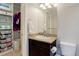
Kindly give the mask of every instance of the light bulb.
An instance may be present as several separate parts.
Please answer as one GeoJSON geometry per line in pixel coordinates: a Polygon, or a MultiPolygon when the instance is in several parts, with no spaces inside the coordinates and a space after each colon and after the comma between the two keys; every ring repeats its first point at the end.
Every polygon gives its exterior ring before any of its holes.
{"type": "Polygon", "coordinates": [[[46,7],[42,4],[40,4],[40,6],[42,9],[46,9],[46,7]]]}
{"type": "Polygon", "coordinates": [[[57,4],[53,4],[54,7],[57,7],[59,5],[57,4]]]}
{"type": "Polygon", "coordinates": [[[41,9],[43,7],[45,6],[42,4],[40,4],[41,9]]]}
{"type": "Polygon", "coordinates": [[[46,7],[42,7],[42,9],[46,9],[46,7]]]}
{"type": "Polygon", "coordinates": [[[48,8],[52,8],[52,6],[50,5],[47,6],[48,8]]]}
{"type": "Polygon", "coordinates": [[[49,6],[50,4],[49,3],[45,3],[45,6],[49,6]]]}

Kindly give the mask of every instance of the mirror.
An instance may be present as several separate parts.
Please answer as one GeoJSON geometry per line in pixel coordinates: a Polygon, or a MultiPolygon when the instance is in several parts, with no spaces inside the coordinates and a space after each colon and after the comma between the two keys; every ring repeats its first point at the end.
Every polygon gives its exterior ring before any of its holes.
{"type": "MultiPolygon", "coordinates": [[[[44,6],[39,6],[42,4],[38,3],[33,3],[35,4],[31,3],[29,3],[25,6],[27,6],[27,11],[26,9],[27,13],[26,16],[27,14],[28,24],[28,28],[29,34],[32,33],[39,33],[48,34],[52,34],[56,35],[57,33],[57,8],[52,5],[51,6],[50,8],[46,7],[46,9],[44,8],[40,8],[44,6]]],[[[43,5],[45,5],[44,3],[43,5]]]]}

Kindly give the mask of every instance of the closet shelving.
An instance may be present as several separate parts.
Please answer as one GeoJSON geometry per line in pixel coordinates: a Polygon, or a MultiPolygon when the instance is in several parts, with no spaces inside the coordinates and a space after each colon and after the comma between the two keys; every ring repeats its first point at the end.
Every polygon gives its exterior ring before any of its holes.
{"type": "MultiPolygon", "coordinates": [[[[9,8],[6,8],[3,6],[3,8],[0,8],[0,55],[3,55],[11,51],[13,51],[13,16],[12,16],[13,15],[13,11],[12,10],[13,10],[13,4],[8,4],[10,6],[9,8]],[[4,10],[3,8],[5,8],[4,10]]],[[[1,4],[0,4],[1,5],[1,4]]],[[[2,7],[2,6],[1,6],[2,7]]]]}

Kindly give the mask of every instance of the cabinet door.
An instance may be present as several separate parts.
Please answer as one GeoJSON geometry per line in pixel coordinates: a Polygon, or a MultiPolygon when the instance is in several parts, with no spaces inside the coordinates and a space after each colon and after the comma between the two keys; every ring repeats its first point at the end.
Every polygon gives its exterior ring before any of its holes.
{"type": "Polygon", "coordinates": [[[49,56],[50,54],[50,45],[49,45],[46,43],[41,42],[32,40],[30,38],[29,43],[29,55],[32,56],[49,56]]]}
{"type": "Polygon", "coordinates": [[[49,49],[47,48],[40,48],[40,55],[43,56],[50,56],[50,47],[49,49]]]}
{"type": "Polygon", "coordinates": [[[31,46],[29,51],[29,55],[32,56],[49,56],[50,54],[50,49],[45,48],[37,46],[31,46]]]}
{"type": "Polygon", "coordinates": [[[38,47],[34,47],[36,46],[32,47],[31,46],[30,53],[29,55],[32,56],[41,56],[41,49],[38,47]]]}

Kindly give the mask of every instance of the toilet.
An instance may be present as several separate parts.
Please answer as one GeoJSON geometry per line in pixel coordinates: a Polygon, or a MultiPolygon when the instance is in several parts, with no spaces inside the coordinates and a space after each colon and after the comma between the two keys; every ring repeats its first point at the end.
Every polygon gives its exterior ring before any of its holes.
{"type": "Polygon", "coordinates": [[[65,42],[61,41],[60,44],[61,52],[63,56],[75,56],[76,48],[76,44],[65,42]]]}

